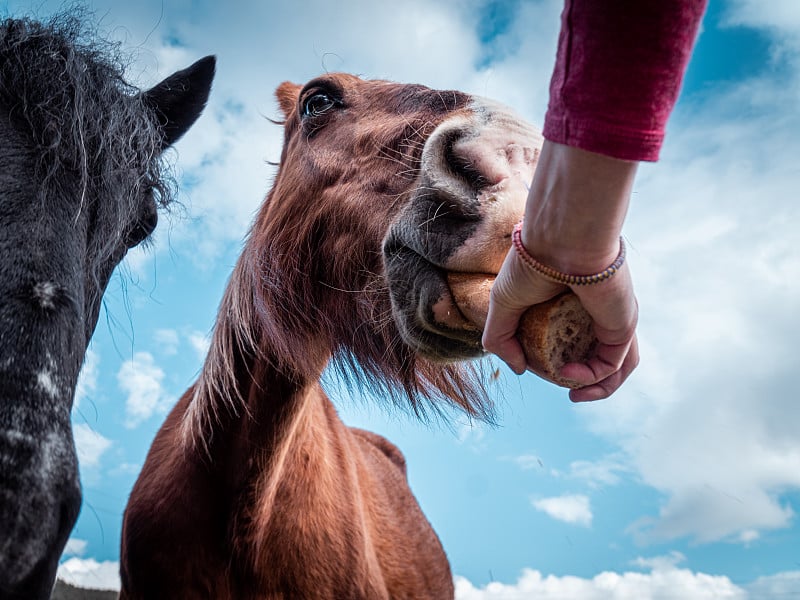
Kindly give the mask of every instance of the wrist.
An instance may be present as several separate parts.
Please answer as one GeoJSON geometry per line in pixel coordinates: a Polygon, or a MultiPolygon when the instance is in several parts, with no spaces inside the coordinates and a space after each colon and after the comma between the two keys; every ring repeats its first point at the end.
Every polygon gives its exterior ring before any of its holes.
{"type": "Polygon", "coordinates": [[[614,261],[605,268],[596,272],[588,273],[562,272],[539,261],[528,252],[521,239],[521,231],[524,224],[521,220],[514,228],[512,235],[512,245],[520,260],[530,268],[552,282],[562,285],[566,285],[571,287],[589,285],[600,283],[609,279],[617,273],[625,262],[626,250],[623,238],[619,237],[619,252],[614,261]]]}
{"type": "Polygon", "coordinates": [[[539,261],[559,271],[578,275],[595,273],[605,268],[615,260],[620,250],[620,236],[638,163],[621,160],[563,145],[545,141],[527,201],[521,240],[527,250],[539,261]]]}

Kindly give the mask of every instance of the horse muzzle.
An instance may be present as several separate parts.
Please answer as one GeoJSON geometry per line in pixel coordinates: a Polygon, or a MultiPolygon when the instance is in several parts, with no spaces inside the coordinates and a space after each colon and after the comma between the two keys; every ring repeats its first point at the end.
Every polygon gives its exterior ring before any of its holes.
{"type": "Polygon", "coordinates": [[[0,371],[0,598],[49,598],[59,558],[79,513],[81,498],[77,463],[68,412],[61,415],[48,414],[49,401],[36,402],[36,394],[48,395],[53,389],[16,390],[16,380],[0,371]]]}
{"type": "MultiPolygon", "coordinates": [[[[392,224],[383,244],[383,257],[394,317],[405,342],[428,359],[446,362],[474,358],[484,354],[480,343],[482,325],[463,312],[454,298],[448,280],[452,273],[492,276],[498,272],[510,247],[512,230],[523,214],[528,190],[543,141],[540,132],[505,107],[488,100],[473,98],[468,111],[462,111],[441,123],[425,141],[417,184],[410,194],[409,199],[392,224]]],[[[490,287],[475,290],[488,296],[490,287]]]]}

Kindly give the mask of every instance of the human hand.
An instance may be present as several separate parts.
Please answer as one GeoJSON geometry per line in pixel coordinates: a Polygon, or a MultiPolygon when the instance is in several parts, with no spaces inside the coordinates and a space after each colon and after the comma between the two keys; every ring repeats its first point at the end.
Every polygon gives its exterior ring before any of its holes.
{"type": "MultiPolygon", "coordinates": [[[[626,211],[636,165],[569,147],[545,142],[529,197],[521,240],[528,252],[542,262],[562,272],[584,274],[599,272],[611,264],[619,253],[619,234],[626,211]]],[[[638,364],[639,355],[635,332],[639,315],[628,264],[624,263],[615,275],[600,283],[570,286],[592,318],[599,344],[593,357],[586,364],[572,363],[564,366],[559,374],[585,386],[569,393],[574,402],[595,400],[608,397],[619,387],[638,364]]],[[[492,288],[489,311],[483,337],[483,348],[498,355],[519,375],[527,368],[523,351],[515,335],[521,314],[529,307],[549,299],[564,291],[567,286],[555,283],[525,263],[518,252],[512,249],[508,254],[492,288]]]]}

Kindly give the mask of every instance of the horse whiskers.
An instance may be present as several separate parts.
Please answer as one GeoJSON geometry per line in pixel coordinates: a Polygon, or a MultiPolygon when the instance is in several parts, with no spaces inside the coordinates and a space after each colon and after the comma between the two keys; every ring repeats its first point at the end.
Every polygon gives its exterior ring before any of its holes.
{"type": "Polygon", "coordinates": [[[448,211],[440,215],[439,212],[445,205],[445,202],[440,202],[436,208],[434,214],[427,219],[421,222],[417,225],[419,228],[426,227],[426,234],[429,232],[428,225],[436,219],[436,218],[450,214],[448,211]]]}
{"type": "Polygon", "coordinates": [[[401,154],[400,157],[393,156],[385,147],[376,147],[376,156],[381,159],[389,161],[400,165],[409,169],[413,169],[415,163],[419,164],[421,161],[417,159],[410,159],[401,154]]]}
{"type": "Polygon", "coordinates": [[[319,281],[319,284],[325,287],[339,292],[351,294],[358,294],[363,293],[363,289],[355,289],[349,290],[337,287],[327,283],[323,281],[319,281]]]}

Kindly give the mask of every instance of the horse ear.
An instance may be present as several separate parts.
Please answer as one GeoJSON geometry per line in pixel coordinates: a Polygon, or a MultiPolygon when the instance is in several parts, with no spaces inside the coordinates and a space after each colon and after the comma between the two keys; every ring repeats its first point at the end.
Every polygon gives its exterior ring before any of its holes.
{"type": "Polygon", "coordinates": [[[171,145],[181,138],[196,121],[205,107],[208,99],[215,71],[216,57],[208,56],[199,60],[187,68],[176,72],[142,94],[142,101],[152,109],[155,114],[162,133],[162,150],[171,145]]]}
{"type": "Polygon", "coordinates": [[[287,81],[280,84],[275,93],[277,99],[281,110],[285,118],[288,119],[292,113],[296,105],[301,88],[301,86],[287,81]]]}

